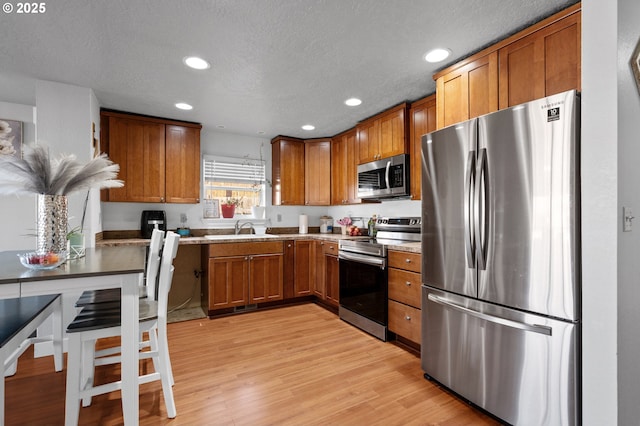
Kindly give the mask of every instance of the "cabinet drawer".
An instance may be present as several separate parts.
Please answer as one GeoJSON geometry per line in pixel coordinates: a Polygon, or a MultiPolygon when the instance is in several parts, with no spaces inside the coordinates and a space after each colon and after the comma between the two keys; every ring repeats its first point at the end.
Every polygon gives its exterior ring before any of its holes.
{"type": "Polygon", "coordinates": [[[283,253],[283,241],[271,241],[267,242],[256,242],[234,243],[215,243],[209,244],[209,257],[225,257],[245,255],[274,254],[283,253]]]}
{"type": "Polygon", "coordinates": [[[419,273],[421,272],[421,255],[417,253],[413,253],[396,251],[391,251],[391,249],[388,253],[388,260],[390,268],[395,268],[407,270],[419,273]]]}
{"type": "Polygon", "coordinates": [[[338,242],[330,241],[325,241],[323,245],[323,252],[324,254],[328,254],[336,256],[338,255],[338,242]]]}
{"type": "Polygon", "coordinates": [[[388,326],[389,330],[407,339],[419,344],[421,343],[421,310],[389,299],[388,304],[388,326]]]}
{"type": "Polygon", "coordinates": [[[421,308],[421,274],[397,269],[393,268],[389,268],[388,275],[388,298],[392,299],[417,308],[421,308]]]}

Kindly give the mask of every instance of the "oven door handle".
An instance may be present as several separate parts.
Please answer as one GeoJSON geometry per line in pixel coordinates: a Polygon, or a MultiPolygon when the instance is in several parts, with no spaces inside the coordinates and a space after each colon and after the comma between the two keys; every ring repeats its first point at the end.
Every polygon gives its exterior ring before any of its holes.
{"type": "Polygon", "coordinates": [[[378,266],[381,270],[386,268],[386,258],[383,258],[352,253],[346,252],[339,252],[338,258],[344,260],[352,261],[366,264],[374,266],[378,266]]]}

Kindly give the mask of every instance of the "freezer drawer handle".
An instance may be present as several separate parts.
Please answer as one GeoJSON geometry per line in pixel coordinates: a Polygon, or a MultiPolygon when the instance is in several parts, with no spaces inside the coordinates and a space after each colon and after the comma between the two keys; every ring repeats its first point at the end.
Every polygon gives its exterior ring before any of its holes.
{"type": "Polygon", "coordinates": [[[429,294],[428,299],[433,302],[453,309],[478,318],[484,320],[506,326],[526,331],[529,331],[550,336],[552,335],[552,327],[534,324],[533,325],[494,316],[479,312],[451,302],[433,294],[429,294]]]}

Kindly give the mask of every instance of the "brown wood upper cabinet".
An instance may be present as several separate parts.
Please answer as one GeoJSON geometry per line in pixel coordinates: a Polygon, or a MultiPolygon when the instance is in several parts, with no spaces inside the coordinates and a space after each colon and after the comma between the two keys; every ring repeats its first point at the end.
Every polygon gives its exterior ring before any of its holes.
{"type": "Polygon", "coordinates": [[[304,142],[300,139],[278,136],[271,141],[272,145],[272,201],[273,205],[303,205],[305,200],[305,149],[304,142]]]}
{"type": "Polygon", "coordinates": [[[200,133],[201,125],[108,111],[101,111],[101,150],[109,155],[110,159],[121,167],[118,178],[125,182],[124,187],[108,189],[103,192],[103,201],[143,202],[198,203],[200,191],[200,133]]]}
{"type": "Polygon", "coordinates": [[[272,139],[272,199],[273,205],[329,205],[331,196],[330,172],[331,168],[331,139],[304,140],[281,136],[272,139]]]}
{"type": "Polygon", "coordinates": [[[396,155],[407,153],[408,147],[408,127],[407,104],[403,103],[364,121],[360,123],[356,126],[357,136],[357,150],[358,164],[360,164],[396,155]]]}
{"type": "Polygon", "coordinates": [[[437,74],[436,84],[437,102],[437,127],[441,128],[484,114],[498,110],[498,57],[497,52],[493,52],[471,61],[467,61],[461,66],[444,73],[437,74]]]}
{"type": "Polygon", "coordinates": [[[304,181],[305,193],[305,205],[329,205],[331,200],[331,139],[323,139],[321,140],[306,140],[304,144],[305,156],[305,177],[304,181]]]}
{"type": "Polygon", "coordinates": [[[357,196],[357,170],[356,147],[356,129],[351,129],[334,137],[331,143],[331,205],[352,204],[359,203],[360,199],[357,196]]]}
{"type": "Polygon", "coordinates": [[[504,47],[499,50],[499,109],[505,108],[572,89],[581,89],[581,14],[578,10],[504,47]]]}
{"type": "Polygon", "coordinates": [[[580,3],[577,3],[437,73],[433,77],[436,82],[437,112],[437,127],[441,128],[500,109],[572,89],[580,89],[580,72],[581,56],[580,3]]]}
{"type": "Polygon", "coordinates": [[[421,141],[423,135],[436,130],[436,95],[430,95],[411,104],[410,111],[410,164],[411,162],[410,176],[411,200],[421,200],[421,158],[422,154],[421,141]]]}

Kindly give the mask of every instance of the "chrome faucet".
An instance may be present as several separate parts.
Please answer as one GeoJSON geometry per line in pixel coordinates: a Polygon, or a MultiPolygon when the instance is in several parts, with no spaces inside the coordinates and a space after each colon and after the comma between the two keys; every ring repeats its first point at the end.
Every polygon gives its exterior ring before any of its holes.
{"type": "Polygon", "coordinates": [[[239,224],[240,220],[237,220],[235,224],[235,235],[237,235],[240,233],[241,229],[247,225],[249,225],[251,228],[251,233],[255,234],[255,230],[252,222],[246,222],[241,225],[239,224]]]}

